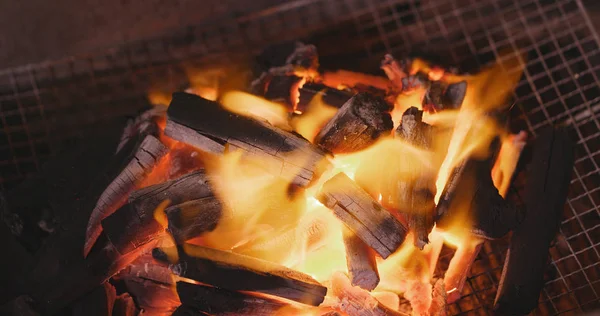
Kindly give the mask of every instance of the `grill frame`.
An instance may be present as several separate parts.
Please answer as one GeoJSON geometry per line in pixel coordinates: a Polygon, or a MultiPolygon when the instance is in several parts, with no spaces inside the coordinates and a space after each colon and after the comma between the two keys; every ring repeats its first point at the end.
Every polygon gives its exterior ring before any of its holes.
{"type": "MultiPolygon", "coordinates": [[[[390,52],[398,56],[409,54],[442,55],[447,63],[473,69],[500,59],[504,49],[519,49],[527,58],[526,70],[515,92],[516,105],[511,111],[513,129],[526,129],[532,136],[543,127],[553,124],[573,125],[573,137],[577,139],[576,160],[569,196],[559,234],[551,251],[552,264],[546,275],[547,282],[535,314],[556,314],[588,311],[600,307],[600,241],[592,237],[600,235],[600,90],[600,40],[580,0],[438,0],[296,0],[274,5],[267,9],[240,16],[221,17],[217,22],[183,28],[157,38],[135,42],[101,53],[49,61],[0,71],[0,190],[7,190],[37,171],[44,162],[61,150],[72,136],[103,125],[124,115],[132,115],[145,104],[147,91],[160,87],[165,91],[181,90],[190,82],[185,69],[216,63],[228,64],[236,59],[234,52],[255,53],[268,44],[292,38],[302,38],[320,48],[323,63],[335,66],[349,65],[357,70],[374,72],[384,53],[390,52]]],[[[472,270],[462,299],[450,307],[451,314],[487,314],[494,298],[507,246],[507,239],[486,243],[472,270]]],[[[442,271],[453,251],[445,248],[440,266],[442,271]]]]}

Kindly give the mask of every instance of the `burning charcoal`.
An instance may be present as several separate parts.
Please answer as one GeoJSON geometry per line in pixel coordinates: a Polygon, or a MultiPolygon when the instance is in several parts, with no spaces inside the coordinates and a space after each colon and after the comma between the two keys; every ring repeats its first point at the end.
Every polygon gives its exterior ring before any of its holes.
{"type": "Polygon", "coordinates": [[[334,154],[354,152],[365,148],[374,143],[379,136],[386,134],[393,128],[393,123],[388,112],[390,109],[388,104],[383,100],[364,93],[359,93],[345,103],[328,123],[323,128],[316,137],[315,143],[334,154]]]}
{"type": "Polygon", "coordinates": [[[403,84],[402,80],[407,77],[408,72],[406,68],[406,63],[401,63],[396,60],[392,55],[386,54],[382,62],[381,67],[384,71],[397,90],[400,91],[402,90],[403,84]]]}
{"type": "Polygon", "coordinates": [[[34,310],[33,306],[34,302],[30,297],[25,295],[21,295],[10,301],[0,305],[0,315],[27,316],[39,316],[40,314],[34,310]]]}
{"type": "Polygon", "coordinates": [[[181,303],[173,288],[174,284],[165,284],[141,278],[129,278],[124,280],[126,289],[134,298],[137,304],[144,312],[143,314],[156,315],[171,315],[181,303]]]}
{"type": "Polygon", "coordinates": [[[166,229],[155,219],[154,214],[158,206],[166,200],[173,204],[180,204],[186,201],[213,196],[206,174],[201,170],[164,183],[158,184],[134,191],[129,198],[128,203],[124,205],[113,214],[102,221],[104,231],[108,239],[120,253],[125,254],[145,245],[163,234],[166,229]]]}
{"type": "Polygon", "coordinates": [[[300,94],[299,89],[305,82],[304,78],[292,75],[278,75],[276,76],[271,76],[268,80],[264,94],[265,99],[285,105],[288,110],[292,112],[297,109],[298,99],[300,94]]]}
{"type": "Polygon", "coordinates": [[[127,293],[125,293],[118,296],[115,301],[112,313],[113,316],[136,316],[139,312],[132,297],[127,293]]]}
{"type": "MultiPolygon", "coordinates": [[[[175,264],[170,265],[171,270],[177,275],[199,282],[224,289],[236,291],[252,291],[282,297],[302,303],[317,306],[323,301],[327,289],[306,274],[292,270],[280,265],[259,259],[231,252],[197,246],[186,245],[186,252],[179,251],[179,261],[175,264]]],[[[160,252],[156,252],[155,258],[161,256],[160,252]]]]}
{"type": "Polygon", "coordinates": [[[175,93],[168,111],[168,119],[165,134],[173,138],[189,144],[201,150],[219,155],[224,153],[226,147],[231,150],[240,149],[244,151],[246,157],[257,157],[261,160],[260,166],[275,175],[291,178],[293,183],[304,187],[315,178],[318,165],[325,158],[325,153],[320,150],[298,135],[287,132],[254,119],[227,112],[216,103],[191,94],[181,93],[175,93]]]}
{"type": "Polygon", "coordinates": [[[475,236],[488,239],[500,238],[519,224],[523,216],[523,211],[504,199],[493,185],[491,174],[490,162],[486,160],[480,161],[471,159],[455,168],[446,185],[436,208],[438,218],[437,222],[439,227],[443,229],[457,216],[462,216],[466,212],[473,221],[472,232],[475,236]]]}
{"type": "Polygon", "coordinates": [[[145,253],[139,257],[128,266],[112,278],[118,280],[135,278],[149,280],[157,283],[166,284],[174,284],[173,275],[167,265],[154,259],[151,253],[145,253]]]}
{"type": "Polygon", "coordinates": [[[466,89],[467,85],[465,80],[457,83],[447,84],[441,81],[432,81],[429,85],[423,100],[422,108],[428,112],[435,112],[447,109],[457,109],[461,106],[466,94],[466,89]]]}
{"type": "Polygon", "coordinates": [[[332,72],[324,72],[318,79],[325,85],[333,89],[348,88],[354,91],[362,91],[366,88],[368,88],[380,91],[384,93],[394,89],[391,83],[386,77],[377,76],[361,73],[344,70],[339,70],[332,72]]]}
{"type": "Polygon", "coordinates": [[[415,91],[419,89],[424,89],[428,88],[429,84],[429,78],[427,74],[423,72],[417,72],[416,74],[405,77],[401,79],[402,85],[402,93],[410,93],[415,91]]]}
{"type": "MultiPolygon", "coordinates": [[[[399,210],[407,216],[409,229],[414,230],[414,245],[421,250],[429,242],[428,236],[432,229],[434,224],[433,220],[435,209],[434,197],[436,192],[435,185],[436,175],[430,171],[422,170],[416,180],[406,183],[402,180],[399,184],[402,204],[399,210]]],[[[412,106],[404,112],[401,123],[395,133],[397,137],[419,148],[427,149],[431,149],[432,137],[431,126],[421,121],[423,112],[412,106]]]]}
{"type": "Polygon", "coordinates": [[[371,291],[376,287],[380,280],[375,257],[375,252],[370,248],[357,236],[347,228],[344,227],[343,236],[344,245],[345,245],[347,265],[350,279],[353,286],[358,286],[366,290],[371,291]]]}
{"type": "Polygon", "coordinates": [[[434,316],[447,316],[446,309],[447,302],[446,299],[446,292],[444,284],[444,279],[437,279],[433,284],[432,301],[431,305],[429,309],[429,315],[434,316]]]}
{"type": "Polygon", "coordinates": [[[512,235],[497,294],[494,309],[499,315],[517,315],[529,313],[537,306],[540,292],[544,284],[544,273],[546,269],[550,244],[558,230],[564,206],[571,177],[574,160],[574,145],[565,129],[549,129],[540,133],[534,144],[530,169],[528,173],[524,199],[527,212],[524,220],[515,230],[512,235]]]}
{"type": "Polygon", "coordinates": [[[397,250],[404,240],[408,231],[393,215],[386,210],[366,192],[347,176],[343,173],[339,173],[326,182],[323,186],[317,197],[319,201],[332,210],[337,217],[368,246],[374,250],[384,259],[397,250]]]}
{"type": "Polygon", "coordinates": [[[321,96],[322,101],[326,104],[336,108],[340,108],[354,95],[350,91],[331,88],[326,86],[322,84],[310,83],[306,83],[300,90],[300,98],[298,103],[297,110],[302,112],[306,111],[308,105],[314,97],[321,96]]]}
{"type": "Polygon", "coordinates": [[[453,303],[461,297],[461,293],[472,265],[480,251],[484,241],[473,238],[473,240],[466,241],[459,245],[456,251],[450,261],[449,266],[444,275],[445,291],[447,294],[447,303],[453,303]]]}
{"type": "Polygon", "coordinates": [[[113,213],[125,200],[129,194],[136,186],[147,174],[163,155],[167,153],[168,149],[154,136],[149,135],[144,138],[135,154],[114,180],[107,186],[105,190],[100,196],[90,216],[86,232],[85,244],[83,250],[85,256],[87,256],[102,230],[101,225],[101,221],[113,213]]]}
{"type": "Polygon", "coordinates": [[[177,291],[182,302],[183,308],[180,307],[174,315],[197,315],[200,313],[206,313],[211,315],[222,316],[226,315],[231,316],[237,315],[241,316],[246,315],[274,315],[284,308],[290,308],[290,313],[292,308],[284,302],[268,298],[263,296],[253,295],[247,292],[237,292],[199,284],[192,284],[184,282],[177,282],[177,291]],[[183,309],[193,312],[194,313],[183,313],[183,309]]]}
{"type": "Polygon", "coordinates": [[[353,287],[347,277],[342,272],[337,272],[333,274],[331,282],[331,291],[333,296],[337,298],[337,304],[333,307],[349,315],[374,316],[386,316],[403,315],[391,309],[390,309],[379,302],[366,291],[358,287],[353,287]]]}
{"type": "Polygon", "coordinates": [[[189,239],[196,237],[205,232],[211,231],[215,229],[222,214],[222,205],[216,197],[208,197],[189,201],[167,208],[165,211],[169,222],[168,229],[178,244],[182,244],[189,239]]]}
{"type": "Polygon", "coordinates": [[[110,283],[106,282],[95,289],[74,303],[72,307],[72,316],[82,316],[86,315],[95,316],[100,316],[111,315],[116,298],[116,290],[110,283]]]}

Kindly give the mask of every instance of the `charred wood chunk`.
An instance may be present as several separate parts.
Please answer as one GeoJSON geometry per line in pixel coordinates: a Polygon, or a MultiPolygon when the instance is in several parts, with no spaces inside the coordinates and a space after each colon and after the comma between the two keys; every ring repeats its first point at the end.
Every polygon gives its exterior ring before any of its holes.
{"type": "Polygon", "coordinates": [[[317,96],[320,96],[323,103],[324,103],[335,108],[340,108],[355,94],[349,91],[331,88],[323,84],[311,83],[307,83],[299,89],[300,93],[299,100],[297,107],[297,110],[304,112],[307,108],[308,104],[317,96]]]}
{"type": "Polygon", "coordinates": [[[350,280],[353,286],[358,286],[369,291],[373,290],[378,284],[380,280],[375,257],[375,252],[370,248],[355,234],[347,228],[345,228],[343,234],[343,239],[345,247],[347,264],[350,280]]]}
{"type": "Polygon", "coordinates": [[[153,258],[152,254],[150,252],[142,255],[134,261],[128,266],[112,278],[118,280],[137,278],[140,279],[149,280],[157,283],[166,284],[166,285],[175,283],[172,272],[166,264],[153,258]]]}
{"type": "MultiPolygon", "coordinates": [[[[398,186],[401,204],[399,207],[401,212],[405,214],[407,218],[409,229],[414,232],[414,245],[422,250],[426,244],[429,243],[428,236],[432,229],[434,224],[435,203],[434,199],[436,191],[435,184],[436,175],[428,170],[421,170],[417,178],[409,181],[405,180],[399,180],[398,186]]],[[[412,106],[404,112],[401,123],[395,133],[396,137],[405,141],[417,147],[427,150],[431,148],[432,140],[432,127],[422,121],[422,116],[423,112],[412,106]]],[[[411,164],[410,160],[404,163],[411,164]]]]}
{"type": "Polygon", "coordinates": [[[182,244],[186,241],[200,235],[205,232],[211,231],[215,229],[222,214],[222,205],[216,197],[208,197],[200,199],[192,200],[170,207],[165,210],[168,220],[168,229],[178,244],[182,244]]]}
{"type": "Polygon", "coordinates": [[[494,239],[502,237],[521,222],[523,217],[523,211],[502,197],[494,185],[491,176],[491,168],[489,160],[478,160],[470,159],[455,168],[450,176],[436,208],[437,222],[442,229],[446,228],[454,219],[464,215],[472,221],[471,232],[476,236],[487,239],[494,239]]]}
{"type": "Polygon", "coordinates": [[[131,295],[126,293],[120,295],[116,298],[112,313],[113,316],[136,316],[139,312],[131,295]]]}
{"type": "Polygon", "coordinates": [[[305,187],[316,176],[319,163],[324,159],[325,153],[300,136],[282,130],[260,121],[228,112],[220,107],[218,103],[204,99],[195,95],[183,93],[175,93],[168,111],[168,120],[165,132],[168,136],[187,143],[201,150],[217,154],[223,154],[227,145],[230,150],[242,150],[247,157],[257,157],[261,160],[260,166],[274,175],[292,179],[292,183],[305,187]]]}
{"type": "Polygon", "coordinates": [[[275,75],[270,77],[266,83],[264,95],[265,99],[282,104],[290,111],[293,111],[297,109],[298,99],[300,94],[299,89],[305,81],[304,78],[293,75],[275,75]]]}
{"type": "Polygon", "coordinates": [[[390,107],[384,100],[365,93],[359,93],[346,102],[339,110],[336,114],[323,128],[317,136],[315,142],[323,148],[335,154],[342,153],[349,153],[363,149],[374,143],[379,136],[389,133],[393,127],[393,123],[389,113],[390,107]]]}
{"type": "Polygon", "coordinates": [[[127,290],[134,298],[137,304],[144,312],[143,314],[156,315],[171,315],[181,303],[177,294],[174,290],[174,284],[166,284],[141,278],[137,278],[132,278],[124,279],[125,287],[127,290]]]}
{"type": "Polygon", "coordinates": [[[116,290],[110,283],[106,282],[74,303],[72,310],[74,316],[95,315],[100,316],[111,315],[116,298],[116,290]]]}
{"type": "Polygon", "coordinates": [[[144,245],[162,235],[166,229],[155,219],[154,214],[158,206],[164,201],[168,200],[172,204],[180,204],[186,201],[204,198],[213,195],[204,170],[188,174],[176,179],[134,191],[129,198],[128,202],[113,214],[102,221],[102,226],[108,239],[120,253],[126,254],[144,245]]]}
{"type": "Polygon", "coordinates": [[[167,153],[168,148],[164,145],[154,136],[148,135],[140,145],[135,155],[123,169],[115,179],[111,182],[100,196],[93,210],[88,223],[84,248],[84,257],[88,254],[99,235],[102,230],[101,225],[101,221],[113,213],[126,199],[129,194],[134,190],[136,186],[155,165],[161,157],[167,153]]]}
{"type": "Polygon", "coordinates": [[[392,83],[393,83],[394,87],[400,91],[402,90],[403,84],[402,80],[407,77],[408,70],[407,63],[403,62],[398,62],[392,55],[386,54],[382,62],[381,67],[384,71],[392,83]]]}
{"type": "Polygon", "coordinates": [[[435,112],[447,109],[457,109],[461,106],[465,96],[467,86],[466,81],[451,84],[447,84],[442,81],[432,81],[429,85],[426,93],[424,97],[422,106],[425,111],[430,112],[435,112]]]}
{"type": "Polygon", "coordinates": [[[434,281],[432,280],[433,285],[432,294],[432,300],[429,311],[429,315],[434,316],[446,316],[447,296],[444,283],[446,281],[443,279],[438,279],[434,281]]]}
{"type": "MultiPolygon", "coordinates": [[[[197,246],[188,245],[185,252],[179,251],[179,262],[171,265],[171,269],[176,275],[224,289],[236,291],[253,291],[285,298],[309,305],[318,306],[323,300],[327,289],[309,276],[303,273],[276,264],[251,257],[231,252],[197,246]]],[[[155,258],[161,256],[159,252],[155,252],[155,258]]]]}
{"type": "Polygon", "coordinates": [[[323,186],[317,197],[319,201],[332,210],[337,217],[355,234],[367,245],[377,252],[384,259],[397,250],[406,237],[407,230],[397,219],[351,179],[343,173],[339,173],[326,182],[323,186]]]}
{"type": "Polygon", "coordinates": [[[549,129],[540,133],[534,144],[531,166],[528,173],[524,199],[527,212],[523,221],[513,232],[494,306],[496,313],[503,315],[527,314],[537,306],[540,292],[544,284],[544,273],[546,269],[549,252],[549,247],[558,230],[570,182],[574,160],[574,142],[570,139],[566,129],[549,129]]]}
{"type": "Polygon", "coordinates": [[[417,72],[416,74],[410,75],[401,79],[402,85],[402,93],[410,93],[420,89],[427,89],[430,83],[429,78],[427,74],[423,72],[417,72]]]}
{"type": "Polygon", "coordinates": [[[184,307],[179,313],[186,309],[195,313],[193,314],[180,314],[183,315],[196,315],[200,312],[218,316],[225,315],[233,316],[234,315],[262,315],[266,316],[273,315],[289,304],[262,296],[261,296],[227,290],[209,286],[182,282],[177,282],[177,291],[184,307]]]}

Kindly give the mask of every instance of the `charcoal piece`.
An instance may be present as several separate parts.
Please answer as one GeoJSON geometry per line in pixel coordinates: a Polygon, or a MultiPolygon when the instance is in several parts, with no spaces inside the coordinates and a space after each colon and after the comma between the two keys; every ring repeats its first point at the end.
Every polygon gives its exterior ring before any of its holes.
{"type": "Polygon", "coordinates": [[[524,211],[503,198],[495,187],[492,180],[490,161],[469,159],[454,169],[446,185],[436,208],[436,212],[438,227],[444,229],[458,216],[468,215],[460,218],[470,218],[472,222],[471,232],[476,236],[487,239],[494,239],[502,237],[522,221],[524,211]]]}
{"type": "Polygon", "coordinates": [[[304,78],[293,75],[276,75],[274,76],[270,76],[265,87],[264,98],[268,100],[282,104],[290,111],[292,112],[297,109],[298,98],[300,93],[299,89],[305,80],[304,78]]]}
{"type": "Polygon", "coordinates": [[[73,304],[72,309],[72,316],[100,316],[111,315],[116,298],[116,290],[110,283],[106,282],[87,294],[73,304]]]}
{"type": "MultiPolygon", "coordinates": [[[[187,245],[184,251],[179,251],[179,262],[170,265],[171,269],[176,275],[224,289],[236,291],[253,291],[285,298],[309,305],[318,306],[323,300],[327,289],[306,274],[292,270],[280,265],[255,258],[231,252],[197,246],[187,245]]],[[[152,254],[156,257],[161,257],[158,251],[152,254]]]]}
{"type": "Polygon", "coordinates": [[[456,109],[460,108],[462,104],[466,94],[467,86],[467,81],[462,81],[460,82],[450,84],[446,87],[445,92],[443,98],[443,103],[445,108],[456,109]]]}
{"type": "Polygon", "coordinates": [[[427,89],[430,83],[429,78],[427,74],[423,72],[417,72],[416,74],[410,75],[401,79],[402,85],[402,93],[410,93],[415,91],[419,89],[427,89]]]}
{"type": "Polygon", "coordinates": [[[300,98],[298,103],[297,110],[302,112],[306,111],[308,105],[316,96],[320,96],[323,103],[324,103],[335,108],[340,108],[355,94],[347,90],[342,90],[331,88],[327,86],[322,84],[312,83],[306,83],[303,87],[299,89],[300,93],[300,98]]]}
{"type": "Polygon", "coordinates": [[[216,154],[223,154],[226,148],[230,150],[242,150],[246,157],[258,157],[260,161],[259,165],[272,174],[292,179],[292,183],[302,186],[306,186],[316,177],[318,166],[325,157],[325,153],[300,136],[282,130],[260,121],[228,112],[220,107],[218,103],[204,99],[195,95],[183,93],[175,93],[168,111],[168,119],[165,134],[173,138],[189,144],[201,150],[216,154]]]}
{"type": "MultiPolygon", "coordinates": [[[[429,243],[428,236],[433,228],[434,222],[435,204],[434,199],[436,191],[435,183],[436,175],[427,170],[422,170],[417,178],[411,181],[399,180],[398,187],[400,196],[399,201],[401,201],[400,212],[406,215],[409,229],[414,232],[414,244],[418,249],[423,249],[426,244],[429,243]]],[[[432,127],[422,121],[422,116],[423,112],[412,106],[403,113],[402,120],[395,133],[396,137],[403,140],[412,145],[427,150],[431,148],[432,144],[432,127]]],[[[407,165],[412,162],[406,161],[407,165]]]]}
{"type": "Polygon", "coordinates": [[[377,286],[380,280],[375,257],[375,252],[371,249],[355,234],[347,228],[344,228],[343,235],[343,239],[346,252],[346,258],[348,271],[351,283],[354,286],[358,286],[366,290],[371,291],[377,286]]]}
{"type": "Polygon", "coordinates": [[[126,291],[132,295],[140,309],[145,312],[142,314],[157,315],[171,315],[181,304],[178,296],[173,287],[174,287],[173,283],[168,285],[158,282],[141,278],[132,277],[124,280],[126,291]]]}
{"type": "Polygon", "coordinates": [[[154,185],[134,191],[130,196],[128,202],[120,208],[113,214],[102,221],[102,226],[108,239],[120,253],[128,253],[144,245],[162,235],[166,229],[154,218],[155,209],[164,201],[169,200],[171,204],[177,205],[186,201],[208,197],[213,194],[204,170],[200,170],[170,181],[154,185]]]}
{"type": "Polygon", "coordinates": [[[434,316],[447,316],[446,310],[447,304],[447,295],[444,284],[445,280],[443,279],[438,279],[436,280],[432,280],[433,285],[432,294],[432,300],[429,311],[429,315],[434,316]]]}
{"type": "Polygon", "coordinates": [[[386,54],[381,64],[381,67],[384,71],[389,79],[397,90],[401,91],[403,86],[403,79],[407,77],[408,69],[408,63],[404,62],[398,62],[391,54],[386,54]]]}
{"type": "Polygon", "coordinates": [[[167,153],[168,148],[152,135],[147,135],[139,146],[136,153],[124,168],[106,188],[99,198],[92,212],[87,226],[85,242],[83,250],[84,256],[88,254],[102,230],[101,225],[101,221],[110,215],[125,201],[127,197],[152,169],[162,156],[167,153]]]}
{"type": "Polygon", "coordinates": [[[215,229],[222,215],[222,205],[216,197],[205,197],[205,198],[193,200],[169,207],[165,210],[168,220],[168,230],[172,235],[178,244],[182,244],[186,241],[202,234],[202,233],[211,231],[215,229]]]}
{"type": "Polygon", "coordinates": [[[540,292],[544,284],[544,274],[548,261],[550,243],[557,234],[563,211],[571,178],[574,159],[574,143],[570,138],[567,129],[555,129],[549,128],[539,133],[533,146],[531,166],[527,174],[524,199],[527,212],[523,221],[513,232],[496,297],[494,307],[495,312],[500,315],[515,315],[528,314],[537,306],[540,292]]]}
{"type": "Polygon", "coordinates": [[[112,312],[112,316],[134,316],[138,315],[139,311],[132,297],[127,293],[123,293],[116,298],[112,312]]]}
{"type": "Polygon", "coordinates": [[[283,308],[290,305],[283,302],[272,299],[262,296],[253,295],[249,293],[237,292],[204,285],[186,283],[184,282],[177,282],[177,291],[182,302],[182,307],[173,315],[196,315],[201,312],[219,316],[249,315],[266,316],[273,315],[283,308]]]}
{"type": "Polygon", "coordinates": [[[348,315],[375,316],[398,316],[402,314],[391,309],[378,301],[365,290],[358,287],[353,287],[347,277],[342,272],[337,272],[333,274],[331,282],[331,295],[337,299],[334,308],[348,315]]]}
{"type": "Polygon", "coordinates": [[[389,113],[390,107],[384,100],[365,93],[359,93],[346,102],[335,115],[323,128],[316,137],[315,142],[316,144],[334,154],[355,152],[365,148],[372,144],[382,135],[389,133],[393,127],[393,123],[389,113]]]}
{"type": "Polygon", "coordinates": [[[321,190],[318,194],[317,199],[327,207],[331,209],[338,218],[355,234],[367,245],[379,254],[384,259],[397,250],[406,237],[407,229],[389,212],[385,209],[365,191],[346,175],[344,173],[340,173],[330,179],[323,185],[321,190]]]}

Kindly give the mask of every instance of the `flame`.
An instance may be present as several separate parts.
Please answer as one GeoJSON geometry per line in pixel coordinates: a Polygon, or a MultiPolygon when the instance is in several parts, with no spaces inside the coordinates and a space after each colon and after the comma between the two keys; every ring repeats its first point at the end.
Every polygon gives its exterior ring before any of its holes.
{"type": "Polygon", "coordinates": [[[333,117],[337,111],[337,109],[323,102],[322,94],[316,94],[307,106],[305,112],[297,111],[300,115],[291,120],[291,125],[294,130],[308,140],[313,142],[320,129],[333,117]]]}
{"type": "Polygon", "coordinates": [[[221,97],[220,101],[224,108],[231,112],[261,120],[266,120],[272,125],[286,129],[290,129],[288,126],[288,113],[286,108],[282,104],[271,102],[265,99],[246,93],[238,91],[231,91],[226,93],[221,97]]]}

